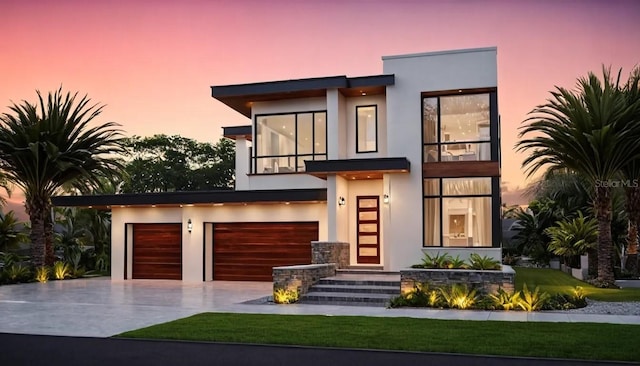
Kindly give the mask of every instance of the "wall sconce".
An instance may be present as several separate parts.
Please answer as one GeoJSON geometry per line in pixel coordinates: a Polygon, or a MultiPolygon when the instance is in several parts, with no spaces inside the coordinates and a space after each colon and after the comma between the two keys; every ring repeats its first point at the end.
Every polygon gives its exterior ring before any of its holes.
{"type": "Polygon", "coordinates": [[[388,194],[384,194],[383,197],[383,202],[384,204],[388,204],[389,202],[389,196],[388,194]]]}
{"type": "Polygon", "coordinates": [[[338,205],[340,206],[344,206],[346,203],[346,201],[344,197],[342,196],[341,195],[338,199],[338,205]]]}
{"type": "Polygon", "coordinates": [[[193,228],[193,224],[191,220],[192,219],[188,219],[187,225],[187,229],[189,233],[191,233],[193,228]]]}

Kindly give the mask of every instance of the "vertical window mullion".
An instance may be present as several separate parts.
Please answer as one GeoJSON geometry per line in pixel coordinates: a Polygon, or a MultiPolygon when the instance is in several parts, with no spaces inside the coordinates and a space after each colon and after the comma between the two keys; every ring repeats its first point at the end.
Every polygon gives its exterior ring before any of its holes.
{"type": "Polygon", "coordinates": [[[316,117],[316,113],[314,112],[312,113],[311,128],[312,136],[312,140],[311,142],[312,146],[311,153],[312,151],[312,156],[311,160],[315,160],[316,149],[315,146],[315,129],[316,117]]]}
{"type": "Polygon", "coordinates": [[[442,151],[441,130],[441,112],[440,97],[437,97],[437,103],[436,101],[437,109],[437,123],[436,121],[437,126],[436,133],[436,145],[438,153],[438,161],[442,161],[442,151]]]}
{"type": "Polygon", "coordinates": [[[294,158],[295,170],[293,171],[297,172],[298,170],[298,113],[295,113],[294,116],[294,158]]]}
{"type": "Polygon", "coordinates": [[[443,231],[444,227],[443,223],[444,217],[443,200],[444,202],[443,179],[441,178],[437,180],[439,180],[439,194],[440,218],[439,222],[440,228],[440,247],[443,247],[444,237],[444,233],[443,231]]]}

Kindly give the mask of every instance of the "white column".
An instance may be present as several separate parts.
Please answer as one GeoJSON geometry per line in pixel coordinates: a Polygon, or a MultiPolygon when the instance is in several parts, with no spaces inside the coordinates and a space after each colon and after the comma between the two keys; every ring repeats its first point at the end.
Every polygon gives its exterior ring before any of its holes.
{"type": "Polygon", "coordinates": [[[249,159],[249,153],[248,144],[246,138],[238,137],[235,141],[235,175],[236,179],[235,184],[235,190],[249,190],[249,177],[246,175],[250,172],[249,159]]]}
{"type": "Polygon", "coordinates": [[[203,238],[204,236],[202,219],[195,208],[185,206],[182,210],[182,280],[185,282],[203,282],[203,238]],[[191,219],[192,229],[190,233],[188,229],[188,223],[191,219]]]}
{"type": "Polygon", "coordinates": [[[327,155],[328,160],[332,160],[339,159],[340,151],[340,126],[339,122],[340,94],[337,89],[329,89],[326,94],[327,104],[327,155]]]}

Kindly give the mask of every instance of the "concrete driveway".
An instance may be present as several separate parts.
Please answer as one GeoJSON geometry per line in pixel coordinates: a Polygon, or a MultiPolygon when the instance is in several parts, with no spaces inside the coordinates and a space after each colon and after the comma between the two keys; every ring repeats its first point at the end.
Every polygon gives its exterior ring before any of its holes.
{"type": "Polygon", "coordinates": [[[222,312],[280,314],[349,315],[427,318],[436,319],[556,322],[594,322],[628,324],[640,324],[640,316],[604,314],[584,314],[568,312],[519,312],[430,309],[412,308],[389,309],[382,307],[369,307],[301,304],[286,305],[248,304],[243,302],[271,295],[272,284],[268,282],[236,282],[218,281],[189,284],[180,281],[144,280],[112,281],[107,278],[54,281],[45,284],[35,283],[0,286],[0,333],[96,337],[107,337],[127,331],[173,320],[204,312],[222,312]]]}
{"type": "Polygon", "coordinates": [[[150,280],[112,281],[108,278],[97,278],[60,281],[52,281],[45,284],[35,283],[0,286],[0,332],[28,334],[101,337],[111,336],[122,332],[177,319],[207,311],[233,311],[241,302],[266,296],[271,293],[271,283],[248,282],[229,282],[223,281],[189,284],[178,281],[150,280]]]}

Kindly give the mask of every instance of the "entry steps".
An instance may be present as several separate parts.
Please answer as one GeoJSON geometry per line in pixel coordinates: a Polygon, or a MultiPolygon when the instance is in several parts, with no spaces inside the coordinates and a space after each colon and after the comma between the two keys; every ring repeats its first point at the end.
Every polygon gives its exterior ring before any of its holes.
{"type": "Polygon", "coordinates": [[[400,295],[400,276],[398,272],[383,272],[379,270],[355,269],[348,269],[346,270],[338,270],[336,276],[321,279],[318,283],[310,288],[308,293],[302,296],[301,303],[308,304],[360,306],[375,306],[386,307],[391,299],[400,295]]]}

